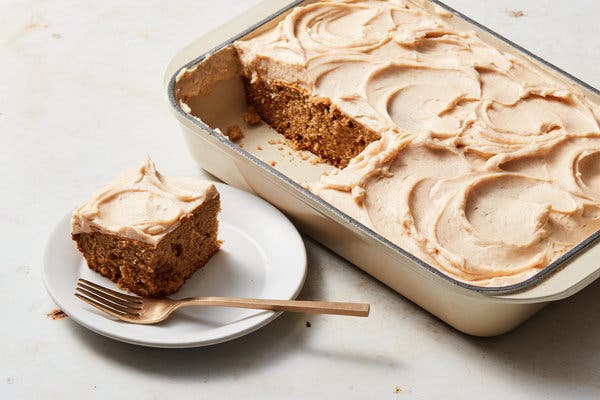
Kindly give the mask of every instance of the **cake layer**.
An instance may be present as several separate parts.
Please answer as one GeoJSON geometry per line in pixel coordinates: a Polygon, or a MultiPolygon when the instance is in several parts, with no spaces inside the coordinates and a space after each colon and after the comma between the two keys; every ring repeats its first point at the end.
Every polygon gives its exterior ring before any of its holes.
{"type": "MultiPolygon", "coordinates": [[[[340,134],[351,143],[354,132],[367,131],[379,136],[340,169],[309,185],[309,189],[416,256],[461,281],[484,286],[501,286],[516,283],[533,275],[600,228],[600,108],[575,87],[558,80],[527,59],[502,52],[481,40],[476,33],[456,28],[451,15],[424,3],[408,1],[329,1],[295,8],[277,25],[251,39],[234,42],[252,106],[269,96],[279,118],[274,122],[264,119],[280,131],[295,120],[300,142],[320,125],[327,131],[330,125],[310,112],[312,99],[319,99],[339,111],[342,118],[354,123],[340,134]],[[282,87],[295,88],[305,95],[297,102],[277,101],[273,95],[282,87]]],[[[317,147],[317,152],[336,152],[335,144],[326,144],[327,150],[317,147]]],[[[344,138],[335,138],[334,143],[344,143],[344,138]]]]}
{"type": "Polygon", "coordinates": [[[338,167],[345,167],[350,160],[364,149],[367,144],[380,138],[378,134],[358,124],[354,120],[338,110],[329,99],[309,95],[303,88],[283,82],[273,82],[265,85],[261,80],[253,83],[246,80],[245,85],[248,104],[252,105],[264,121],[292,142],[297,149],[308,150],[318,155],[323,159],[338,167]]]}

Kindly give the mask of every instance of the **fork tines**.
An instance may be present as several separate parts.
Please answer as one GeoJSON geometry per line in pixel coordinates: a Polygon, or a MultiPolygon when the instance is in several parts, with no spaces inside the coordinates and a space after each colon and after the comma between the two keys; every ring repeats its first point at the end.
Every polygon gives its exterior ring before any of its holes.
{"type": "Polygon", "coordinates": [[[138,317],[144,301],[140,297],[132,296],[112,290],[84,279],[80,278],[77,285],[76,290],[80,293],[74,293],[78,298],[86,302],[92,306],[118,318],[123,317],[138,317]]]}

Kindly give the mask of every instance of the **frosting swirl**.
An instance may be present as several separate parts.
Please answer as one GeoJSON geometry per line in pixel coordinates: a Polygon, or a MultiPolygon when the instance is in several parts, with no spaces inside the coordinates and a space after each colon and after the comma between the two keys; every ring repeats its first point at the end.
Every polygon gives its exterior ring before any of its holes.
{"type": "Polygon", "coordinates": [[[122,174],[74,211],[72,218],[72,234],[87,232],[100,232],[114,234],[124,237],[149,243],[155,245],[167,234],[178,226],[179,220],[191,212],[205,201],[217,195],[216,189],[212,183],[183,177],[165,177],[159,173],[151,159],[147,157],[140,167],[122,174]]]}

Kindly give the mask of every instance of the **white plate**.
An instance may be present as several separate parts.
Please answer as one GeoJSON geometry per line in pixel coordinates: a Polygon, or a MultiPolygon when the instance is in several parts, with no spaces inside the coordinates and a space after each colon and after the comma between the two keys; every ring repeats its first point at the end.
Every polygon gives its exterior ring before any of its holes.
{"type": "MultiPolygon", "coordinates": [[[[222,248],[204,267],[195,273],[172,298],[194,296],[222,296],[285,299],[295,299],[303,284],[306,272],[306,255],[303,241],[293,224],[278,210],[262,199],[227,185],[216,183],[221,196],[222,211],[220,215],[219,238],[224,241],[222,248]]],[[[45,251],[43,278],[49,294],[60,308],[76,322],[102,335],[126,342],[153,347],[178,348],[204,346],[227,341],[247,334],[267,324],[281,314],[276,312],[218,307],[191,307],[180,310],[167,320],[157,325],[136,325],[114,320],[73,296],[77,280],[81,277],[115,289],[116,285],[88,268],[71,237],[70,230],[70,215],[63,218],[51,234],[45,251]]]]}

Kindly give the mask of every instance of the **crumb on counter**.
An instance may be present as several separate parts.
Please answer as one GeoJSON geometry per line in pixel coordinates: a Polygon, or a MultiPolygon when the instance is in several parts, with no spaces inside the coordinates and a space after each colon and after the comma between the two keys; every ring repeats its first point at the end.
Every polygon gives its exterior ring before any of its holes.
{"type": "Polygon", "coordinates": [[[268,144],[273,145],[274,145],[278,142],[276,140],[270,139],[269,141],[268,139],[268,144]]]}
{"type": "Polygon", "coordinates": [[[256,150],[263,150],[263,147],[261,146],[256,146],[256,150]]]}
{"type": "Polygon", "coordinates": [[[281,151],[285,148],[283,146],[279,146],[278,145],[277,150],[281,151]]]}
{"type": "Polygon", "coordinates": [[[259,124],[261,120],[261,118],[257,112],[256,111],[254,107],[250,106],[247,111],[243,116],[244,120],[249,126],[253,126],[259,124]]]}
{"type": "Polygon", "coordinates": [[[277,164],[277,162],[275,161],[270,161],[270,165],[273,167],[275,167],[277,164]]]}
{"type": "Polygon", "coordinates": [[[403,391],[402,390],[400,387],[396,386],[395,386],[394,390],[394,394],[399,394],[403,391]]]}
{"type": "Polygon", "coordinates": [[[306,321],[306,327],[309,328],[312,326],[310,322],[311,321],[306,321]]]}
{"type": "Polygon", "coordinates": [[[55,309],[45,315],[48,317],[54,320],[58,320],[63,319],[68,317],[68,315],[63,311],[59,309],[55,309]]]}
{"type": "Polygon", "coordinates": [[[525,16],[525,15],[524,11],[520,10],[507,10],[510,17],[517,18],[525,16]]]}
{"type": "Polygon", "coordinates": [[[236,142],[244,138],[244,135],[242,130],[239,125],[233,125],[228,127],[226,131],[226,135],[232,142],[236,142]]]}

